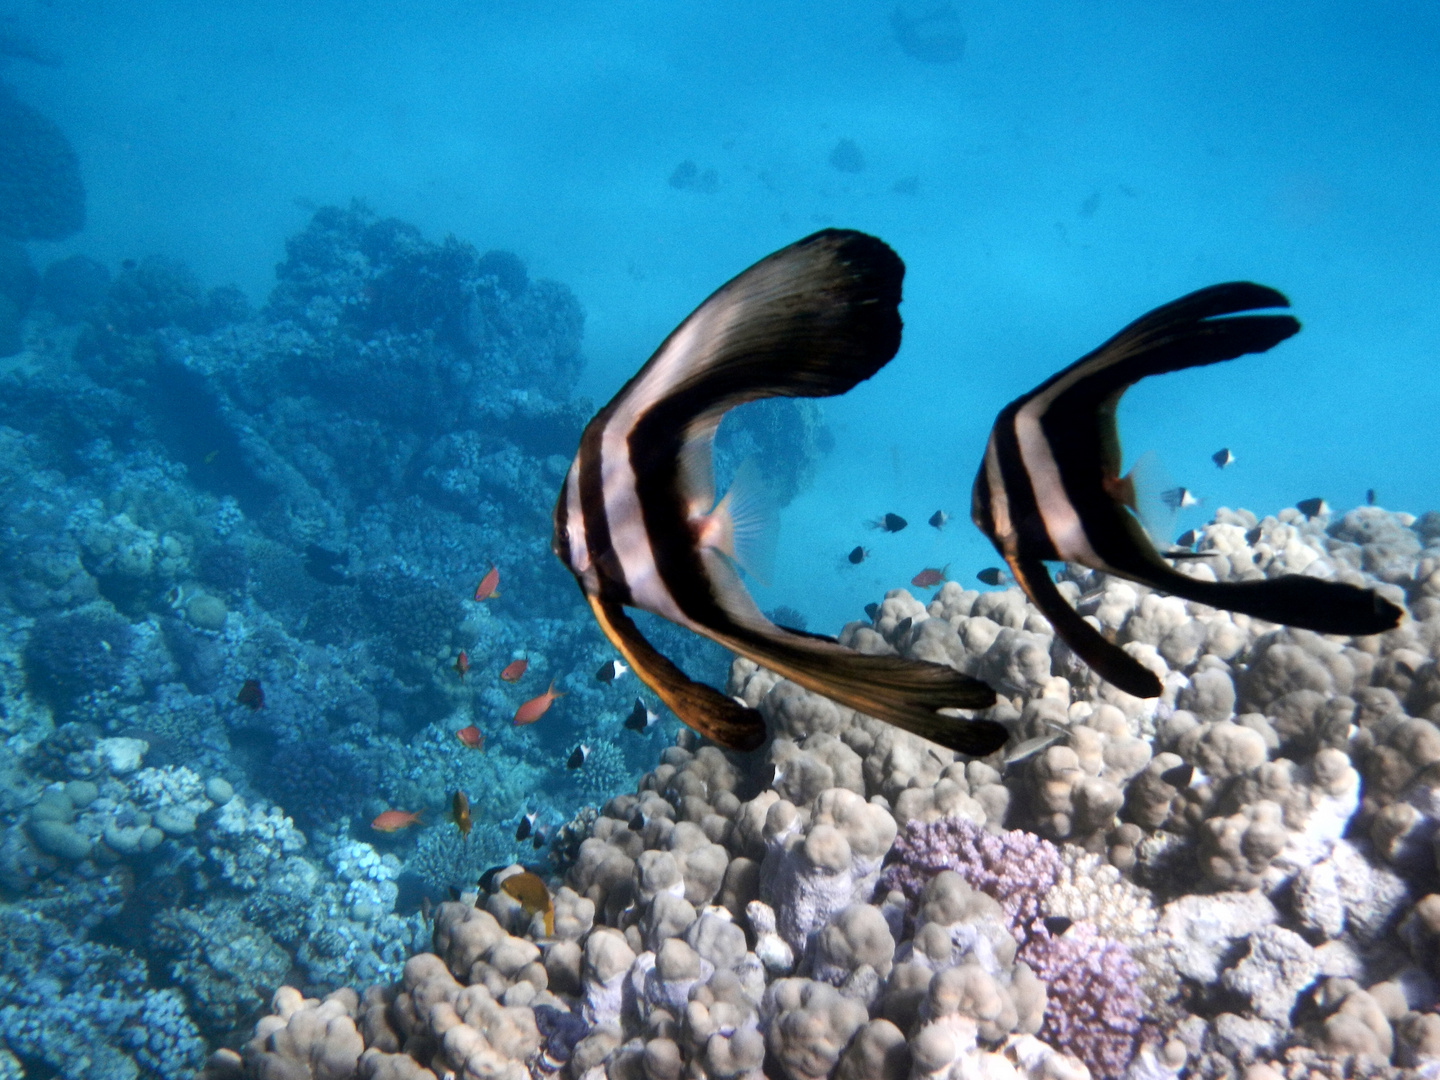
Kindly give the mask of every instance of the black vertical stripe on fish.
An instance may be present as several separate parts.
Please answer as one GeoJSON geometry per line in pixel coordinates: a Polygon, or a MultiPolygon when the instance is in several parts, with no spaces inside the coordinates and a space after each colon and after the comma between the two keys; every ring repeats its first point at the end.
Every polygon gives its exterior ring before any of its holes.
{"type": "Polygon", "coordinates": [[[723,745],[750,748],[765,731],[757,714],[690,680],[646,643],[620,606],[635,606],[674,621],[828,697],[973,754],[990,752],[1004,742],[1007,730],[998,724],[941,716],[938,709],[986,708],[995,698],[990,688],[945,666],[897,658],[863,656],[826,639],[779,629],[759,612],[713,537],[716,524],[710,444],[723,414],[737,404],[772,396],[822,397],[844,393],[886,365],[898,347],[901,326],[898,311],[903,264],[884,243],[859,233],[827,229],[770,256],[726,284],[692,313],[587,427],[556,507],[554,549],[580,583],[602,628],[636,672],[685,722],[723,745]]]}
{"type": "Polygon", "coordinates": [[[1373,591],[1313,578],[1290,576],[1248,582],[1203,582],[1178,573],[1161,559],[1136,516],[1127,509],[1115,412],[1124,390],[1143,377],[1226,361],[1250,353],[1263,352],[1297,332],[1300,324],[1288,315],[1237,315],[1260,308],[1288,307],[1288,301],[1277,291],[1249,283],[1229,283],[1194,292],[1143,316],[1100,347],[1007,406],[997,418],[973,492],[972,517],[1004,557],[1028,593],[1075,652],[1119,687],[1149,687],[1146,697],[1158,694],[1158,680],[1125,652],[1059,608],[1069,609],[1038,563],[1061,559],[1122,576],[1186,599],[1324,633],[1370,634],[1394,627],[1403,613],[1373,591]]]}

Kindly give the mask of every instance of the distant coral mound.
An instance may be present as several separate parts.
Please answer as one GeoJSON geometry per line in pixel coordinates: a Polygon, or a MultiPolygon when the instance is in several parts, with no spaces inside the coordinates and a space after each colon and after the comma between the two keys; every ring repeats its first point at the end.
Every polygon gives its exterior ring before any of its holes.
{"type": "Polygon", "coordinates": [[[0,86],[0,235],[20,240],[58,240],[78,232],[85,224],[85,194],[76,153],[62,132],[45,116],[16,98],[9,90],[0,86]]]}
{"type": "Polygon", "coordinates": [[[947,2],[905,2],[898,5],[891,14],[891,24],[896,39],[906,53],[917,59],[932,63],[949,63],[958,61],[963,57],[966,44],[966,36],[954,8],[947,2]]]}

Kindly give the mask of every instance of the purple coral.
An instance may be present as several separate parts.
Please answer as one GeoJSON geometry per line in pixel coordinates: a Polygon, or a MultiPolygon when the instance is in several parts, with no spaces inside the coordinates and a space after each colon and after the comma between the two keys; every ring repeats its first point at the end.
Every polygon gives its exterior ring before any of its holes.
{"type": "Polygon", "coordinates": [[[1047,987],[1048,1001],[1040,1033],[1041,1039],[1081,1059],[1097,1078],[1121,1077],[1137,1051],[1144,1025],[1145,1003],[1140,987],[1141,970],[1125,944],[1098,935],[1089,923],[1077,922],[1062,934],[1053,936],[1039,920],[1029,928],[1028,940],[1018,956],[1047,987]]]}
{"type": "Polygon", "coordinates": [[[943,869],[957,871],[971,887],[999,901],[1018,940],[1025,940],[1025,929],[1040,916],[1040,898],[1057,883],[1062,865],[1059,849],[1047,840],[1019,829],[992,834],[967,820],[949,816],[928,824],[912,820],[901,830],[889,856],[894,860],[881,878],[880,893],[899,888],[913,904],[928,881],[943,869]]]}
{"type": "Polygon", "coordinates": [[[1097,1078],[1121,1077],[1133,1057],[1142,1034],[1145,999],[1140,987],[1140,969],[1125,944],[1098,935],[1089,923],[1078,922],[1057,935],[1045,926],[1041,905],[1045,893],[1057,884],[1062,866],[1059,848],[1039,836],[1018,829],[992,834],[965,819],[943,818],[930,824],[911,820],[898,836],[880,883],[880,893],[899,888],[913,904],[928,881],[943,869],[957,871],[971,887],[999,901],[1012,934],[1021,945],[1018,955],[1047,986],[1048,1000],[1040,1036],[1052,1045],[1082,1060],[1097,1078]]]}

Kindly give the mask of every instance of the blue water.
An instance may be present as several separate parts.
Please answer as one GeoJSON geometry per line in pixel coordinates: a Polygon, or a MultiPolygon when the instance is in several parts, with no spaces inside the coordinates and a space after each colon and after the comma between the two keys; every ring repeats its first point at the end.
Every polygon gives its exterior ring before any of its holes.
{"type": "Polygon", "coordinates": [[[927,565],[984,563],[984,550],[966,529],[883,545],[873,577],[829,573],[863,517],[894,508],[917,522],[942,505],[963,518],[979,441],[996,407],[1159,302],[1214,281],[1249,277],[1287,292],[1307,330],[1272,354],[1139,387],[1126,402],[1128,446],[1160,450],[1171,472],[1215,505],[1281,506],[1315,493],[1348,505],[1373,486],[1384,506],[1417,510],[1435,502],[1437,380],[1431,378],[1440,213],[1433,198],[1440,72],[1433,61],[1440,16],[1425,4],[963,4],[958,11],[968,40],[961,62],[931,65],[906,55],[890,32],[887,5],[397,4],[105,4],[16,4],[21,23],[65,57],[59,69],[13,63],[6,77],[61,125],[79,149],[91,195],[89,228],[61,246],[109,261],[152,250],[184,258],[207,283],[234,281],[261,299],[285,238],[307,219],[306,206],[358,197],[425,230],[517,250],[536,273],[570,283],[587,309],[585,392],[604,399],[710,289],[758,257],[824,224],[861,228],[885,237],[908,262],[905,348],[890,369],[844,400],[825,405],[838,442],[810,495],[787,513],[776,597],[829,626],[853,613],[879,579],[890,583],[927,565]],[[717,175],[715,191],[676,190],[666,181],[685,159],[717,175]],[[827,158],[842,137],[862,150],[864,171],[839,173],[827,158]],[[1206,458],[1226,444],[1238,466],[1219,476],[1206,458]]]}
{"type": "MultiPolygon", "coordinates": [[[[1150,449],[1203,503],[1177,517],[1177,533],[1229,505],[1268,514],[1315,495],[1341,510],[1366,501],[1417,514],[1440,505],[1440,379],[1434,374],[1440,298],[1440,10],[1426,4],[959,3],[954,7],[967,39],[961,60],[933,64],[905,52],[891,27],[891,3],[684,4],[640,3],[158,3],[25,1],[0,6],[0,26],[59,63],[0,56],[0,83],[51,120],[75,148],[87,193],[86,228],[64,239],[25,244],[36,268],[78,253],[120,274],[125,261],[157,256],[187,265],[204,288],[236,284],[255,311],[265,306],[287,248],[320,208],[363,202],[425,235],[516,253],[533,279],[563,282],[584,310],[583,363],[573,395],[605,402],[681,319],[720,284],[766,254],[826,225],[882,236],[906,260],[904,346],[868,384],[819,406],[829,437],[808,484],[783,511],[777,568],[756,601],[800,612],[810,629],[830,633],[926,567],[968,584],[997,558],[968,520],[971,482],[996,410],[1154,306],[1219,280],[1252,279],[1287,293],[1305,331],[1266,354],[1151,381],[1131,390],[1120,411],[1127,461],[1150,449]],[[910,521],[896,536],[864,527],[889,511],[910,521]],[[1223,446],[1237,461],[1221,472],[1209,460],[1223,446]],[[943,531],[925,524],[937,509],[953,516],[943,531]],[[844,559],[857,543],[870,551],[860,567],[844,559]]],[[[635,681],[599,689],[591,673],[608,652],[547,546],[552,474],[491,533],[486,521],[431,533],[396,501],[373,510],[352,490],[342,528],[358,573],[415,574],[462,605],[474,663],[530,656],[535,694],[552,676],[570,689],[545,726],[514,732],[502,722],[531,686],[456,692],[447,673],[462,632],[427,645],[443,679],[405,705],[334,706],[318,656],[299,647],[326,589],[297,575],[304,540],[338,543],[334,531],[274,530],[237,487],[256,539],[285,544],[299,585],[227,595],[254,628],[273,615],[287,644],[226,645],[221,676],[185,682],[227,737],[207,744],[199,722],[170,760],[279,804],[310,833],[309,858],[380,886],[416,864],[417,841],[365,831],[368,816],[409,792],[443,823],[451,788],[472,784],[483,838],[459,852],[452,834],[429,833],[428,866],[451,860],[457,879],[520,850],[508,840],[519,813],[543,804],[549,828],[604,796],[560,765],[575,743],[610,736],[636,694],[635,681]],[[382,771],[339,805],[321,780],[295,804],[264,773],[282,719],[295,775],[312,777],[330,745],[337,788],[367,768],[382,771]],[[494,621],[475,617],[466,595],[491,561],[506,567],[494,621]],[[488,766],[455,757],[454,728],[494,718],[488,766]],[[233,705],[240,678],[263,679],[272,711],[247,724],[233,705]],[[396,858],[391,869],[354,870],[346,835],[396,858]]],[[[167,675],[134,691],[123,711],[34,712],[20,661],[35,610],[5,603],[7,727],[19,795],[0,801],[5,828],[19,836],[41,782],[66,778],[21,761],[50,722],[91,718],[106,736],[142,728],[167,675]]],[[[205,487],[211,441],[198,422],[166,464],[106,461],[52,433],[39,457],[98,500],[118,476],[143,488],[162,472],[208,516],[226,481],[205,487]]],[[[150,953],[151,973],[115,975],[132,1012],[184,1012],[160,972],[173,956],[150,953]]],[[[126,899],[95,899],[109,936],[75,945],[95,970],[145,952],[118,932],[126,899]]],[[[321,641],[346,679],[367,664],[364,649],[406,650],[392,627],[353,641],[342,628],[321,641]]],[[[421,929],[417,891],[402,903],[369,954],[392,966],[421,929]]],[[[672,726],[611,751],[607,774],[634,779],[674,732],[672,726]]],[[[659,627],[659,644],[713,681],[724,677],[725,656],[659,627]]],[[[55,1049],[11,1026],[15,1053],[50,1076],[55,1049]]],[[[168,618],[156,598],[106,598],[138,625],[168,618]]],[[[26,379],[75,341],[62,335],[14,361],[26,379]]],[[[169,1080],[196,1054],[178,1022],[173,1061],[142,1066],[169,1080]]],[[[132,509],[142,527],[184,533],[186,511],[168,519],[132,509]]],[[[345,464],[383,480],[390,446],[345,464]]],[[[77,1038],[105,1041],[122,1021],[98,1014],[77,1038]]],[[[34,535],[70,543],[60,509],[34,535]]],[[[65,870],[23,903],[64,896],[65,870]]],[[[533,471],[570,447],[527,448],[533,471]]],[[[22,487],[0,489],[23,532],[22,487]]],[[[524,374],[494,387],[495,401],[526,383],[524,374]]],[[[445,870],[418,885],[441,899],[445,870]]],[[[312,990],[340,969],[314,963],[312,990]]],[[[316,416],[348,405],[316,398],[316,416]]],[[[225,442],[218,469],[240,452],[225,442]]]]}

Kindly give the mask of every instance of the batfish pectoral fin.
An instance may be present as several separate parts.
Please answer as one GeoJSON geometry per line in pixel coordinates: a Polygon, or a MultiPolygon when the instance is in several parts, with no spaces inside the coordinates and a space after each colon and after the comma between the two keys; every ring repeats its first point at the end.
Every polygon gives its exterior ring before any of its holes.
{"type": "Polygon", "coordinates": [[[1017,583],[1051,623],[1057,634],[1076,654],[1105,679],[1123,691],[1142,698],[1158,697],[1164,691],[1159,679],[1120,647],[1108,641],[1066,602],[1041,561],[1007,556],[1007,562],[1017,583]]]}
{"type": "Polygon", "coordinates": [[[603,633],[622,655],[634,673],[689,727],[718,745],[730,750],[751,751],[762,745],[767,736],[764,720],[757,711],[746,707],[710,687],[692,680],[647,641],[633,621],[619,605],[587,595],[587,600],[603,633]]]}

